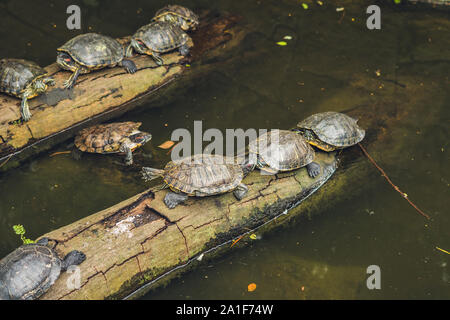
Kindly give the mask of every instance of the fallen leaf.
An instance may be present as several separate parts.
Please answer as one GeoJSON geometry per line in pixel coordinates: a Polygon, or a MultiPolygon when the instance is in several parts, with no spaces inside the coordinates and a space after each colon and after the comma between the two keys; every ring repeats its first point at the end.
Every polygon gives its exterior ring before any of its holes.
{"type": "Polygon", "coordinates": [[[172,147],[175,143],[175,142],[169,140],[167,141],[157,147],[164,149],[168,149],[172,147]]]}
{"type": "Polygon", "coordinates": [[[308,5],[306,3],[302,3],[302,7],[306,10],[308,9],[308,5]]]}
{"type": "Polygon", "coordinates": [[[256,288],[256,284],[254,283],[250,283],[248,286],[248,292],[251,292],[255,290],[256,288]]]}
{"type": "Polygon", "coordinates": [[[276,43],[277,45],[282,46],[286,46],[287,44],[288,43],[284,41],[280,41],[276,43]]]}
{"type": "Polygon", "coordinates": [[[291,40],[292,38],[292,36],[288,35],[287,35],[282,38],[286,40],[291,40]]]}
{"type": "Polygon", "coordinates": [[[343,7],[338,7],[337,9],[336,7],[336,12],[340,12],[345,10],[345,8],[343,7]]]}
{"type": "Polygon", "coordinates": [[[317,1],[317,5],[318,3],[321,7],[323,4],[323,2],[321,1],[317,1]]]}
{"type": "Polygon", "coordinates": [[[250,239],[254,240],[258,239],[257,238],[256,234],[252,234],[251,236],[250,234],[250,239]]]}

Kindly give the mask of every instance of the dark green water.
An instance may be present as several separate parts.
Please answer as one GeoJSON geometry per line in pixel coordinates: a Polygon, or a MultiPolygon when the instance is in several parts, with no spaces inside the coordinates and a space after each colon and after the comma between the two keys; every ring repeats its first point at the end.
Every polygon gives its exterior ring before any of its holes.
{"type": "MultiPolygon", "coordinates": [[[[400,6],[382,5],[382,30],[370,32],[365,25],[365,8],[373,2],[351,1],[324,1],[324,6],[309,2],[309,9],[305,11],[297,0],[249,1],[192,1],[180,2],[198,11],[212,7],[241,14],[252,35],[235,51],[235,59],[194,84],[167,105],[149,110],[144,106],[118,120],[143,121],[143,129],[153,134],[153,141],[136,153],[134,168],[125,168],[116,164],[116,158],[86,154],[79,162],[66,155],[49,156],[54,152],[68,150],[69,141],[31,160],[19,168],[0,175],[0,256],[4,256],[20,244],[20,239],[12,232],[12,224],[24,224],[28,237],[33,238],[112,205],[146,189],[138,174],[140,165],[162,167],[170,157],[154,147],[170,138],[171,132],[177,128],[193,129],[193,120],[203,120],[203,128],[289,128],[311,113],[331,110],[340,111],[372,104],[386,104],[385,112],[389,113],[406,99],[410,99],[406,113],[389,133],[382,148],[370,151],[394,181],[422,209],[433,218],[427,222],[392,189],[366,159],[360,157],[351,163],[344,163],[339,174],[350,174],[357,168],[366,173],[352,193],[339,199],[328,199],[333,205],[311,219],[279,229],[221,257],[146,295],[148,299],[403,299],[450,299],[449,255],[435,248],[450,250],[449,186],[449,101],[450,23],[448,11],[432,9],[426,6],[400,6]],[[366,267],[377,264],[381,270],[381,290],[367,290],[366,267]],[[377,69],[381,72],[380,87],[370,88],[377,69]],[[292,37],[284,47],[275,45],[287,35],[292,37]],[[247,284],[257,283],[257,290],[247,293],[247,284]],[[408,90],[392,81],[400,83],[418,90],[408,90]],[[335,11],[336,7],[345,7],[345,14],[335,11]]],[[[82,31],[94,31],[118,37],[130,34],[146,22],[165,1],[0,1],[0,56],[27,58],[46,66],[55,60],[55,48],[77,33],[65,28],[67,5],[78,4],[82,7],[82,31]]]]}

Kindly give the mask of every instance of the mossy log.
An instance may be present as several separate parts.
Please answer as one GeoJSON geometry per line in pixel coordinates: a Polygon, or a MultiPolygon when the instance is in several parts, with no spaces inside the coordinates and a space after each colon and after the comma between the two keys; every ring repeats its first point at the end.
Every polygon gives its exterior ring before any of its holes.
{"type": "MultiPolygon", "coordinates": [[[[62,70],[55,63],[45,68],[57,83],[44,94],[29,101],[32,118],[27,122],[22,122],[19,109],[21,100],[0,93],[0,170],[5,170],[15,166],[27,158],[51,147],[73,136],[82,128],[117,117],[141,104],[146,96],[162,95],[170,87],[174,87],[175,80],[181,77],[190,79],[200,72],[212,69],[212,65],[200,64],[203,58],[214,56],[216,61],[230,49],[239,44],[246,32],[237,25],[239,17],[231,15],[214,16],[205,14],[197,31],[191,35],[195,45],[191,49],[191,57],[185,58],[176,52],[163,55],[164,65],[158,67],[150,56],[136,55],[132,58],[139,70],[134,74],[128,74],[122,67],[108,68],[80,76],[73,90],[63,90],[63,83],[70,76],[70,72],[62,70]],[[186,67],[187,62],[195,64],[195,67],[186,67]]],[[[125,45],[129,40],[129,36],[118,40],[125,45]]]]}
{"type": "Polygon", "coordinates": [[[320,187],[334,173],[336,166],[335,154],[319,152],[315,158],[322,168],[321,174],[314,179],[310,178],[304,168],[291,172],[274,175],[264,175],[257,171],[252,172],[244,181],[249,187],[249,193],[243,200],[237,201],[231,193],[203,198],[190,198],[186,203],[171,210],[164,205],[163,198],[167,191],[159,188],[153,188],[107,209],[44,235],[53,241],[57,253],[63,255],[71,250],[77,249],[84,252],[88,258],[79,267],[81,279],[79,289],[70,286],[72,274],[64,273],[42,299],[94,299],[123,298],[147,283],[154,281],[166,281],[164,275],[178,269],[207,251],[225,245],[237,237],[271,220],[300,203],[320,187]]]}

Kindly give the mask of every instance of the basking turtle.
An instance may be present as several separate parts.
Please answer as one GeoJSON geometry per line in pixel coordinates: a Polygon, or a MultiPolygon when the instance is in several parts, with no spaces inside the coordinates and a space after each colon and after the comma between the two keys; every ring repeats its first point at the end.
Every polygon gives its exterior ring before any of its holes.
{"type": "Polygon", "coordinates": [[[219,155],[199,154],[193,156],[169,162],[163,170],[146,167],[142,168],[143,178],[147,181],[154,179],[158,177],[162,177],[165,183],[172,191],[166,194],[164,201],[167,207],[173,209],[179,204],[187,200],[189,196],[201,197],[220,194],[232,191],[237,199],[240,200],[248,193],[248,187],[242,183],[244,176],[252,170],[254,166],[251,163],[237,164],[234,159],[221,156],[219,155]]]}
{"type": "Polygon", "coordinates": [[[310,177],[315,178],[320,172],[320,165],[313,161],[315,157],[315,152],[305,139],[300,135],[294,132],[287,130],[272,130],[263,134],[256,139],[249,143],[249,149],[250,155],[257,155],[256,164],[258,168],[269,173],[275,173],[279,171],[288,171],[297,169],[305,166],[310,177]]]}
{"type": "Polygon", "coordinates": [[[191,10],[185,7],[178,5],[167,5],[167,6],[157,11],[152,21],[165,21],[171,23],[176,26],[180,27],[183,31],[195,30],[199,23],[199,17],[191,10]]]}
{"type": "Polygon", "coordinates": [[[99,124],[81,130],[75,138],[75,146],[81,151],[85,152],[105,154],[118,153],[126,153],[125,163],[130,166],[133,162],[132,155],[133,151],[152,139],[152,135],[138,130],[142,123],[138,122],[121,122],[119,123],[99,124]]]}
{"type": "Polygon", "coordinates": [[[53,249],[48,246],[48,238],[43,238],[36,243],[23,245],[8,255],[0,261],[0,300],[31,300],[39,298],[42,295],[53,285],[60,275],[61,271],[66,271],[70,265],[80,265],[86,258],[82,252],[75,250],[67,254],[62,261],[53,249]]]}
{"type": "Polygon", "coordinates": [[[354,145],[362,141],[366,132],[357,125],[357,120],[350,117],[344,114],[336,112],[324,112],[322,113],[314,114],[297,124],[297,129],[309,143],[320,149],[328,152],[354,145]]]}
{"type": "Polygon", "coordinates": [[[189,54],[189,48],[187,43],[190,38],[184,31],[170,23],[161,21],[155,21],[138,29],[131,39],[130,45],[128,47],[126,52],[127,56],[131,56],[133,49],[140,54],[146,54],[152,57],[158,65],[163,65],[163,60],[160,56],[161,53],[166,53],[178,49],[181,55],[186,56],[189,54]]]}
{"type": "Polygon", "coordinates": [[[30,61],[19,59],[2,59],[0,62],[0,92],[8,94],[22,99],[20,108],[21,116],[24,121],[28,121],[31,117],[31,115],[27,100],[37,96],[46,91],[49,85],[54,85],[54,80],[49,76],[45,70],[35,63],[30,61]]]}
{"type": "Polygon", "coordinates": [[[86,73],[107,67],[114,67],[117,65],[124,67],[128,73],[135,73],[137,69],[133,61],[124,58],[124,48],[118,41],[108,36],[94,33],[87,33],[76,36],[57,49],[57,62],[59,66],[66,70],[72,71],[73,73],[68,80],[64,82],[64,87],[69,89],[73,87],[80,73],[86,73]]]}

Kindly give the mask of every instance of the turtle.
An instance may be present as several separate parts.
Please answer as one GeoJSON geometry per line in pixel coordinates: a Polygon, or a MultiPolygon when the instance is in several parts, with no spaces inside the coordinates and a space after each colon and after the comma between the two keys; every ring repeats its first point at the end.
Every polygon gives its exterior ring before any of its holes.
{"type": "Polygon", "coordinates": [[[321,169],[318,163],[314,162],[315,154],[313,149],[303,137],[295,132],[288,130],[280,130],[276,129],[265,133],[249,143],[249,149],[250,155],[256,156],[256,166],[263,171],[272,174],[281,171],[281,172],[294,170],[305,166],[310,177],[314,178],[319,174],[321,169]]]}
{"type": "Polygon", "coordinates": [[[70,266],[81,264],[86,258],[85,254],[76,250],[69,252],[62,260],[53,249],[48,246],[49,238],[43,238],[35,243],[25,244],[16,249],[0,261],[0,300],[32,300],[37,299],[41,296],[53,285],[60,275],[61,271],[67,271],[70,266]]]}
{"type": "Polygon", "coordinates": [[[37,96],[45,92],[49,85],[54,85],[55,83],[54,79],[48,75],[47,71],[34,62],[22,59],[16,59],[11,58],[0,60],[0,92],[2,92],[22,99],[20,107],[21,116],[24,121],[28,121],[31,117],[31,114],[27,100],[37,96]]]}
{"type": "Polygon", "coordinates": [[[163,60],[160,56],[160,54],[172,51],[178,49],[181,55],[186,56],[189,54],[189,48],[187,44],[190,37],[180,28],[168,22],[160,21],[155,21],[138,29],[132,37],[129,45],[127,48],[126,54],[129,58],[132,55],[133,49],[140,54],[146,54],[152,57],[155,61],[157,65],[163,65],[163,60]]]}
{"type": "Polygon", "coordinates": [[[89,72],[107,67],[114,67],[117,65],[124,67],[127,72],[131,74],[137,72],[137,67],[133,61],[124,58],[124,48],[118,41],[108,36],[95,33],[87,33],[76,36],[57,49],[57,62],[60,67],[66,70],[72,71],[73,73],[68,80],[64,82],[64,88],[69,89],[73,87],[77,79],[80,74],[89,72]]]}
{"type": "Polygon", "coordinates": [[[179,204],[187,200],[189,196],[202,197],[226,193],[226,192],[233,191],[235,197],[239,200],[245,197],[248,191],[248,187],[242,183],[243,178],[255,167],[249,162],[237,163],[234,158],[226,157],[220,155],[203,154],[199,154],[172,161],[170,161],[162,170],[146,167],[142,167],[142,173],[144,180],[149,181],[162,176],[166,186],[172,190],[165,195],[164,202],[169,209],[173,209],[179,204]]]}
{"type": "Polygon", "coordinates": [[[330,152],[339,149],[345,148],[356,144],[363,140],[366,131],[359,127],[357,123],[358,120],[339,112],[324,112],[312,115],[297,124],[297,129],[293,129],[301,133],[306,140],[312,145],[324,151],[330,152]]]}
{"type": "Polygon", "coordinates": [[[171,23],[176,26],[180,27],[183,31],[195,30],[199,23],[199,17],[191,10],[185,7],[178,5],[167,5],[156,12],[155,16],[151,21],[165,21],[171,23]]]}
{"type": "Polygon", "coordinates": [[[132,152],[152,139],[152,134],[138,130],[142,123],[129,121],[127,122],[120,122],[95,125],[84,129],[79,132],[75,138],[74,143],[77,149],[83,152],[106,154],[117,153],[126,153],[125,162],[128,166],[133,163],[132,152]]]}

